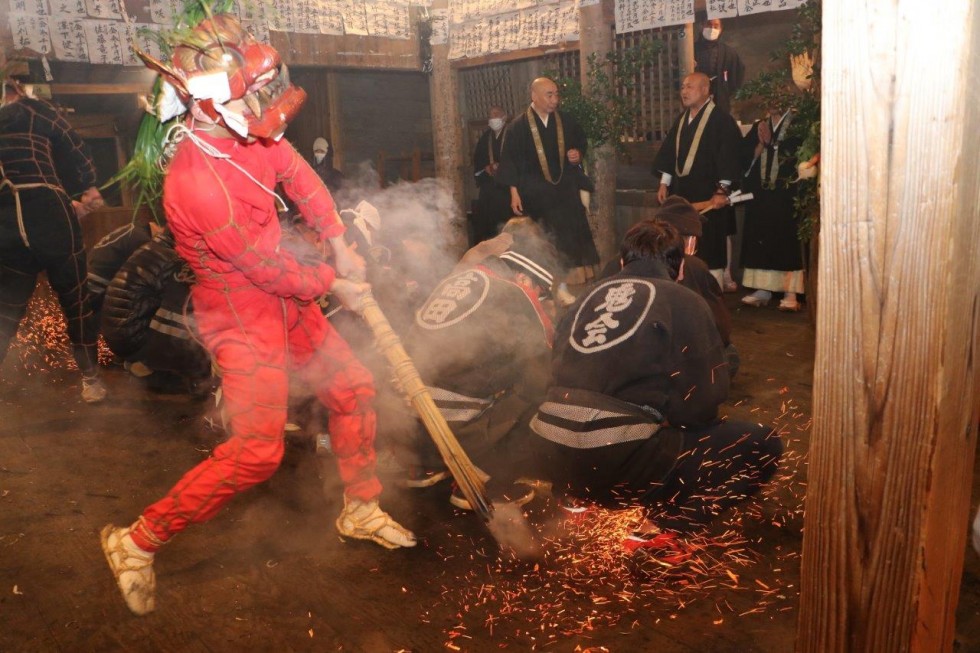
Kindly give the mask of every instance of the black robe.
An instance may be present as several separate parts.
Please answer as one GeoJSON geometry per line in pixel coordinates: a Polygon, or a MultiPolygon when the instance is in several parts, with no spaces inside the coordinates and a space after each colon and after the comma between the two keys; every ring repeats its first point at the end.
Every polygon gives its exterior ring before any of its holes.
{"type": "MultiPolygon", "coordinates": [[[[584,173],[580,165],[573,165],[559,155],[556,113],[551,116],[546,127],[532,109],[541,139],[551,177],[555,184],[548,182],[541,170],[526,111],[509,124],[505,133],[501,165],[497,177],[500,183],[517,188],[522,201],[524,213],[542,224],[543,228],[551,234],[567,265],[573,267],[597,264],[599,260],[584,207],[580,197],[580,189],[592,190],[591,182],[584,173]]],[[[587,149],[587,138],[577,122],[569,114],[561,113],[566,153],[569,149],[579,149],[584,159],[587,149]]]]}
{"type": "Polygon", "coordinates": [[[695,45],[695,72],[701,72],[709,76],[711,80],[711,91],[714,101],[719,108],[727,113],[731,112],[730,99],[741,86],[744,80],[745,67],[736,51],[728,45],[719,41],[708,41],[700,38],[695,45]]]}
{"type": "MultiPolygon", "coordinates": [[[[740,178],[739,149],[741,141],[741,134],[735,120],[728,114],[715,107],[708,118],[690,173],[682,178],[676,170],[683,167],[700,123],[704,118],[708,104],[700,109],[692,122],[688,124],[686,110],[677,118],[668,132],[654,161],[653,168],[655,174],[666,173],[672,176],[670,191],[671,195],[678,195],[693,203],[709,200],[715,192],[719,181],[727,180],[736,186],[740,178]],[[681,134],[679,152],[675,143],[678,130],[681,134]]],[[[710,269],[725,268],[727,262],[726,237],[733,233],[734,213],[731,207],[707,212],[702,236],[699,240],[697,255],[705,261],[710,269]]]]}
{"type": "Polygon", "coordinates": [[[742,184],[742,189],[754,195],[754,199],[745,203],[744,231],[742,240],[741,267],[762,270],[793,271],[802,269],[802,255],[798,235],[798,220],[795,214],[795,190],[786,182],[794,176],[795,157],[790,156],[799,146],[799,140],[780,139],[780,134],[789,127],[785,118],[776,131],[768,148],[765,175],[769,183],[778,150],[778,174],[775,188],[769,188],[770,183],[762,184],[762,156],[754,158],[754,150],[758,140],[758,121],[743,140],[742,156],[746,171],[742,184]]]}
{"type": "Polygon", "coordinates": [[[471,221],[471,246],[495,236],[499,233],[500,227],[512,216],[509,187],[499,182],[494,175],[488,173],[485,168],[493,163],[500,164],[504,130],[495,135],[492,129],[487,129],[478,141],[473,156],[473,167],[475,181],[479,190],[479,195],[471,221]]]}

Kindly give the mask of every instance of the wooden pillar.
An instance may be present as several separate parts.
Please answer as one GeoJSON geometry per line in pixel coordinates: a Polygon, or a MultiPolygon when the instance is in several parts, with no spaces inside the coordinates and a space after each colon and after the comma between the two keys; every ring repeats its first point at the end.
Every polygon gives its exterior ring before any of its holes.
{"type": "Polygon", "coordinates": [[[683,26],[680,37],[677,41],[680,79],[682,79],[695,71],[694,46],[695,36],[694,23],[688,23],[683,26]]]}
{"type": "Polygon", "coordinates": [[[333,152],[333,165],[339,170],[344,170],[344,159],[345,151],[344,134],[339,85],[337,77],[338,73],[334,71],[326,71],[327,102],[328,136],[333,152]]]}
{"type": "MultiPolygon", "coordinates": [[[[607,143],[588,154],[591,164],[590,172],[596,184],[596,193],[591,203],[594,210],[589,210],[589,218],[602,265],[615,257],[618,251],[615,223],[617,162],[614,143],[607,143]]],[[[580,7],[580,58],[581,78],[584,92],[588,95],[588,57],[595,52],[600,62],[614,47],[614,11],[613,0],[602,0],[600,4],[580,7]]]]}
{"type": "Polygon", "coordinates": [[[820,288],[814,390],[814,427],[810,452],[797,650],[805,653],[950,651],[969,521],[969,505],[980,402],[980,164],[980,98],[974,72],[980,67],[980,10],[976,2],[950,2],[927,10],[917,0],[823,0],[822,118],[820,288]]]}
{"type": "MultiPolygon", "coordinates": [[[[432,71],[429,81],[431,110],[433,129],[434,160],[436,177],[447,183],[459,213],[459,219],[453,222],[454,232],[451,239],[460,254],[467,248],[467,238],[464,201],[464,160],[462,146],[462,134],[463,124],[458,102],[458,74],[448,60],[449,44],[432,45],[432,71]]],[[[448,0],[432,0],[432,10],[448,7],[448,0]]]]}

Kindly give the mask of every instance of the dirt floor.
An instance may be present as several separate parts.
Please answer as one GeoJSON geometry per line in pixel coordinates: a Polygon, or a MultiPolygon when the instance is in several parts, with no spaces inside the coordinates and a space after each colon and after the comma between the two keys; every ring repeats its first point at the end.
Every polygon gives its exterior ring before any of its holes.
{"type": "MultiPolygon", "coordinates": [[[[630,515],[595,512],[577,521],[560,517],[545,489],[528,507],[529,518],[542,534],[546,556],[537,565],[501,559],[482,522],[449,506],[447,483],[421,491],[400,488],[401,469],[382,451],[383,505],[421,538],[418,548],[390,552],[370,543],[341,540],[332,523],[340,509],[340,489],[328,455],[315,453],[307,438],[292,438],[283,466],[270,481],[238,497],[210,523],[192,527],[168,545],[157,558],[157,612],[141,619],[128,613],[98,547],[98,531],[106,522],[127,523],[208,453],[221,436],[203,424],[210,403],[185,396],[151,393],[119,367],[105,371],[111,399],[93,407],[81,402],[77,376],[64,370],[64,355],[40,356],[39,342],[53,343],[50,310],[35,307],[30,339],[7,355],[0,384],[0,651],[530,651],[784,652],[793,650],[798,602],[803,496],[810,423],[814,338],[807,315],[744,307],[729,294],[742,367],[724,411],[729,417],[776,424],[789,450],[779,476],[765,495],[728,516],[698,541],[695,557],[672,565],[665,554],[638,560],[623,553],[619,540],[629,528],[630,515]],[[321,482],[318,462],[327,462],[321,482]]],[[[957,651],[980,651],[980,559],[970,550],[959,609],[957,651]]]]}

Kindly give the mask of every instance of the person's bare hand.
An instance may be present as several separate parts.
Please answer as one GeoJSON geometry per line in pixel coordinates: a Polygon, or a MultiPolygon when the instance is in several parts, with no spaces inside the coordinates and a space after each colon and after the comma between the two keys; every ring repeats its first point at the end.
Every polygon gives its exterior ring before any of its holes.
{"type": "Polygon", "coordinates": [[[338,278],[334,280],[329,292],[336,297],[346,309],[359,313],[361,312],[363,299],[370,293],[371,288],[369,284],[362,282],[357,282],[342,278],[338,278]]]}
{"type": "Polygon", "coordinates": [[[768,121],[760,121],[758,129],[758,134],[759,142],[766,147],[771,142],[772,136],[772,132],[768,121]]]}
{"type": "Polygon", "coordinates": [[[83,203],[79,201],[72,200],[72,205],[77,217],[77,218],[81,219],[88,215],[91,211],[88,206],[83,203]]]}
{"type": "Polygon", "coordinates": [[[105,204],[104,200],[98,188],[93,186],[89,188],[81,195],[80,202],[87,207],[88,211],[93,211],[102,208],[105,204]]]}
{"type": "Polygon", "coordinates": [[[523,215],[523,209],[522,202],[521,198],[517,189],[512,187],[511,190],[511,209],[514,215],[523,215]]]}
{"type": "Polygon", "coordinates": [[[711,201],[712,209],[720,209],[728,206],[729,202],[728,196],[721,193],[717,193],[711,197],[711,201]]]}
{"type": "Polygon", "coordinates": [[[660,204],[664,203],[668,196],[668,186],[664,184],[661,184],[658,189],[657,196],[658,201],[660,204]]]}
{"type": "Polygon", "coordinates": [[[355,281],[363,281],[366,277],[366,264],[363,258],[344,242],[342,236],[329,239],[334,256],[334,267],[340,276],[355,281]]]}

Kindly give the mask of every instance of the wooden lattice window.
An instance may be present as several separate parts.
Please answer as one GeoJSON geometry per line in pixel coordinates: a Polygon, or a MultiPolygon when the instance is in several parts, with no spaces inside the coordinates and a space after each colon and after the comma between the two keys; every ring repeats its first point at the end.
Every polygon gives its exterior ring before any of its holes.
{"type": "Polygon", "coordinates": [[[508,63],[481,66],[460,71],[460,84],[464,94],[465,104],[473,118],[483,119],[490,106],[502,106],[510,116],[526,104],[526,96],[518,97],[515,91],[512,75],[512,64],[508,63]]]}
{"type": "Polygon", "coordinates": [[[678,51],[678,36],[681,32],[675,29],[652,29],[617,35],[614,43],[618,52],[651,40],[663,42],[663,46],[653,62],[634,78],[633,83],[619,89],[620,94],[638,99],[638,110],[634,129],[620,137],[625,142],[661,141],[670,127],[670,123],[679,109],[678,90],[681,73],[681,63],[678,51]]]}

